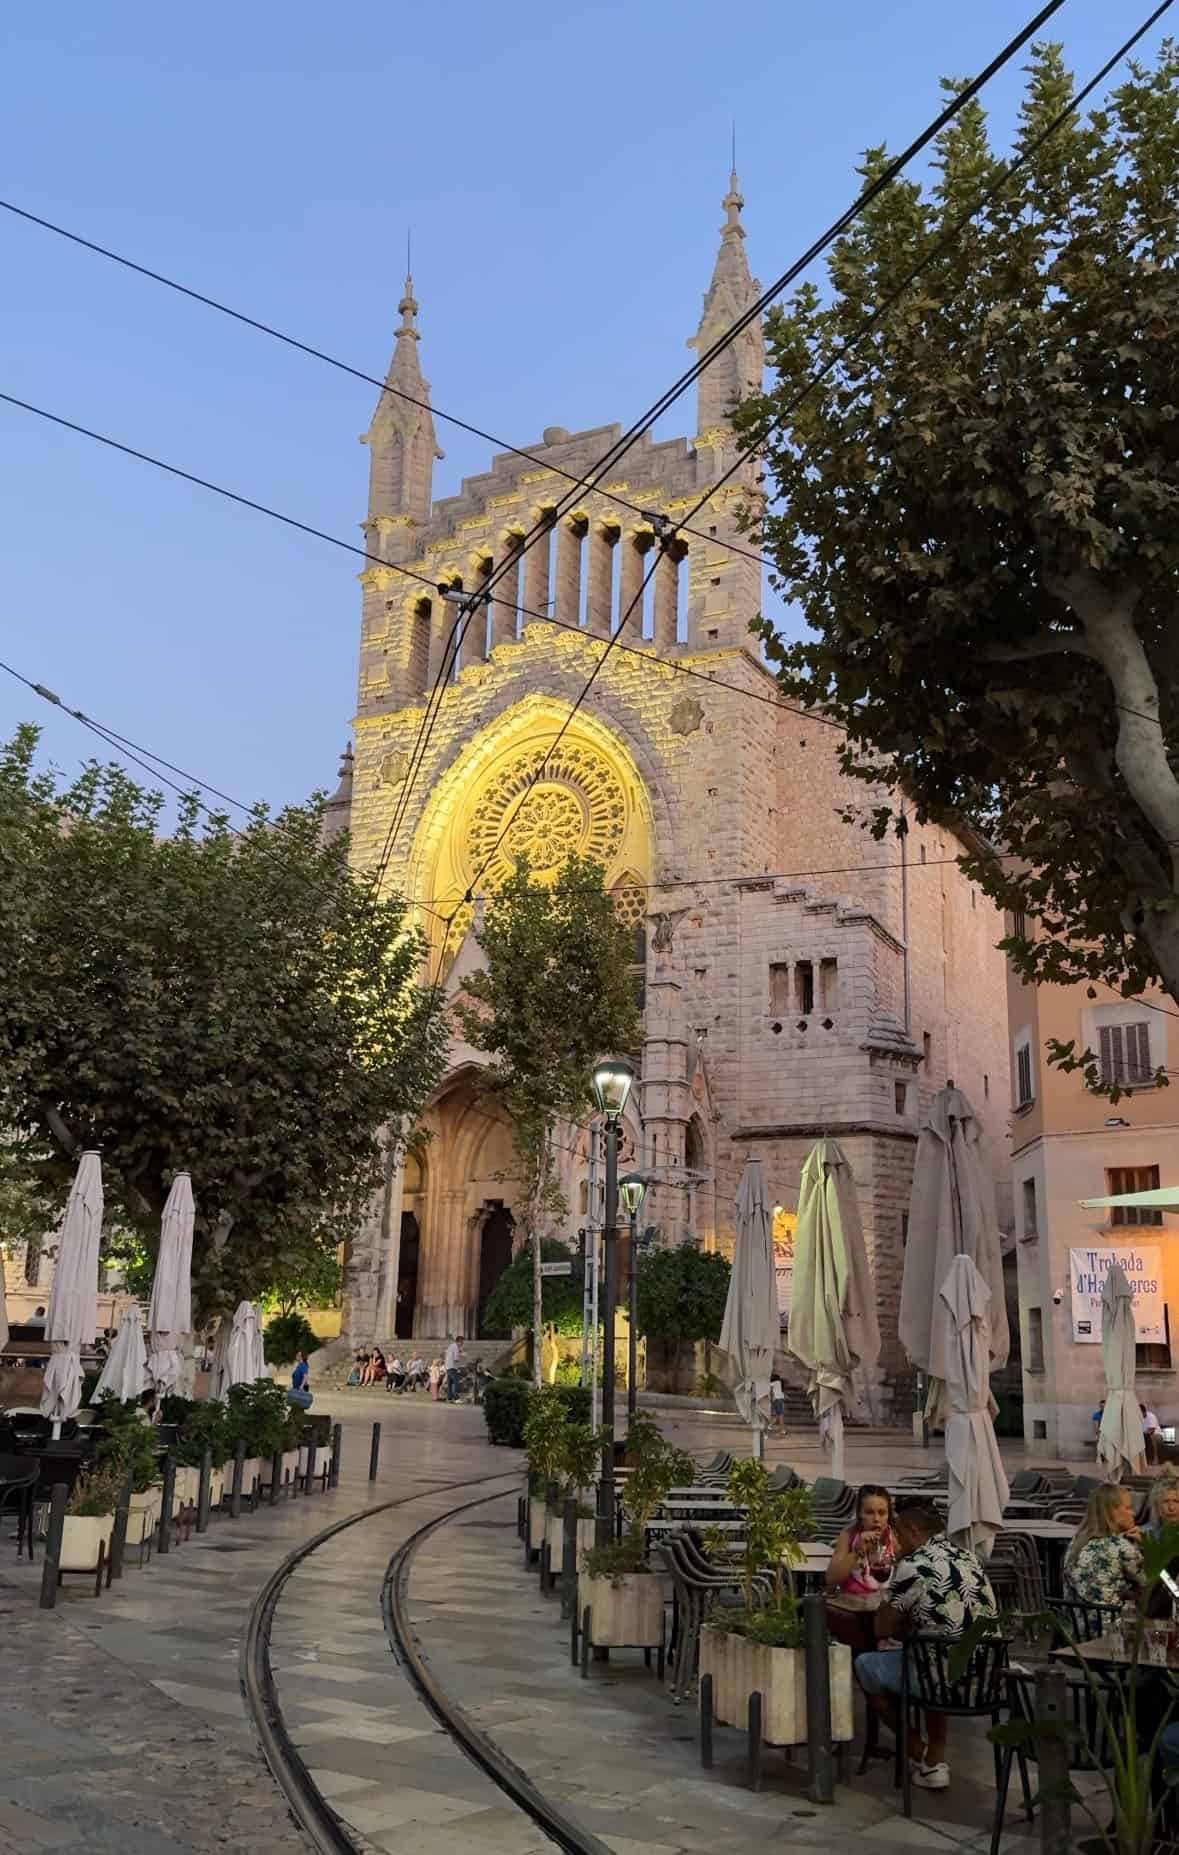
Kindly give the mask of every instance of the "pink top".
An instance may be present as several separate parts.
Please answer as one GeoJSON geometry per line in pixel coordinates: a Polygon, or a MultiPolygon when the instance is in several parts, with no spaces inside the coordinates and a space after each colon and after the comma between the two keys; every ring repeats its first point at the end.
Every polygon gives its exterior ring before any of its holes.
{"type": "MultiPolygon", "coordinates": [[[[896,1544],[891,1529],[887,1529],[879,1542],[875,1564],[880,1574],[878,1578],[858,1564],[850,1575],[838,1589],[850,1596],[877,1595],[891,1576],[896,1556],[896,1544]]],[[[856,1551],[860,1536],[859,1530],[855,1529],[849,1535],[849,1545],[852,1552],[856,1551]]]]}

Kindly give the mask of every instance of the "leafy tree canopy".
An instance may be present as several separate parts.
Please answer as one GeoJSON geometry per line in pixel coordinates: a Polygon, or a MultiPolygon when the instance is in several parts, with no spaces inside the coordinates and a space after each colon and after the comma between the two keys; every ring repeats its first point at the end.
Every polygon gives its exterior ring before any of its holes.
{"type": "Polygon", "coordinates": [[[688,1243],[672,1249],[651,1251],[638,1257],[636,1281],[636,1312],[639,1332],[651,1339],[685,1342],[700,1340],[719,1341],[731,1273],[729,1262],[720,1253],[703,1251],[688,1243]]]}
{"type": "Polygon", "coordinates": [[[197,1211],[193,1282],[202,1313],[261,1293],[349,1234],[380,1174],[380,1129],[416,1112],[440,1070],[447,1029],[416,980],[424,950],[398,898],[377,901],[349,870],[346,838],[324,841],[322,800],[270,817],[261,808],[240,832],[221,815],[203,819],[196,796],[181,800],[174,830],[165,835],[162,796],[139,787],[118,767],[93,764],[68,788],[35,769],[36,730],[24,727],[0,752],[0,1122],[31,1155],[31,1179],[61,1203],[82,1148],[101,1148],[108,1216],[135,1232],[154,1255],[164,1200],[176,1171],[191,1172],[197,1211]]]}
{"type": "MultiPolygon", "coordinates": [[[[1173,620],[1179,535],[1179,57],[1169,41],[1151,70],[1138,66],[1101,108],[1069,120],[961,231],[935,249],[1003,169],[979,105],[969,104],[941,137],[932,186],[894,182],[832,251],[829,292],[807,287],[766,321],[775,384],[737,413],[744,436],[763,445],[774,498],[762,526],[783,590],[799,605],[813,636],[789,646],[761,627],[783,690],[845,724],[844,769],[877,789],[907,790],[921,818],[974,828],[1011,858],[1003,861],[975,837],[964,866],[1001,905],[1038,917],[1041,934],[1012,948],[1026,977],[1091,978],[1134,991],[1156,977],[1179,999],[1179,780],[1176,769],[1179,633],[1173,620]],[[864,334],[861,324],[921,258],[933,254],[919,281],[864,334]],[[817,367],[833,367],[796,407],[792,403],[817,367]]],[[[1017,136],[1021,146],[1036,138],[1074,94],[1057,45],[1035,48],[1017,136]]],[[[887,158],[876,148],[861,171],[875,178],[887,158]]],[[[890,827],[887,803],[873,814],[878,837],[890,827]]]]}
{"type": "MultiPolygon", "coordinates": [[[[542,1277],[542,1319],[544,1327],[564,1337],[572,1337],[581,1333],[583,1308],[583,1271],[581,1261],[559,1240],[544,1238],[541,1243],[541,1257],[543,1262],[572,1260],[573,1268],[570,1276],[542,1277]]],[[[500,1276],[481,1315],[482,1325],[490,1332],[504,1332],[519,1328],[532,1329],[534,1317],[533,1259],[529,1248],[519,1250],[500,1276]]]]}

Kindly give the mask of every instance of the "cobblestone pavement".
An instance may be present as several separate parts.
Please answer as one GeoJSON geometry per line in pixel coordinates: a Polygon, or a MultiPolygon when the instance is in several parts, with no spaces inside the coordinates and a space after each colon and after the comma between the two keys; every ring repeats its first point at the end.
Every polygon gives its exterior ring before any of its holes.
{"type": "MultiPolygon", "coordinates": [[[[485,1490],[444,1484],[517,1472],[518,1455],[486,1447],[480,1413],[378,1394],[333,1392],[329,1401],[347,1424],[341,1489],[226,1521],[94,1600],[83,1581],[68,1581],[55,1614],[36,1611],[37,1572],[17,1566],[7,1537],[0,1558],[0,1608],[8,1625],[10,1678],[0,1705],[0,1855],[59,1850],[129,1855],[279,1855],[305,1847],[257,1750],[238,1686],[238,1642],[248,1611],[267,1576],[294,1547],[336,1520],[382,1500],[416,1498],[343,1532],[301,1564],[284,1589],[274,1620],[273,1661],[282,1715],[320,1790],[355,1833],[358,1849],[396,1855],[526,1855],[552,1846],[434,1724],[388,1653],[380,1616],[380,1583],[391,1553],[418,1525],[485,1490]],[[381,1476],[367,1484],[368,1423],[383,1422],[381,1476]]],[[[918,1798],[915,1822],[901,1819],[885,1766],[840,1787],[836,1807],[818,1812],[806,1802],[802,1772],[767,1754],[765,1789],[756,1797],[742,1786],[737,1736],[718,1731],[715,1771],[698,1769],[692,1704],[676,1709],[636,1656],[618,1655],[584,1684],[569,1665],[567,1627],[522,1570],[510,1496],[439,1528],[414,1559],[410,1588],[413,1621],[442,1686],[539,1786],[618,1855],[665,1855],[719,1849],[733,1855],[779,1847],[843,1850],[851,1837],[881,1847],[985,1850],[990,1752],[952,1737],[955,1785],[946,1796],[918,1798]]],[[[851,1438],[848,1473],[890,1477],[938,1460],[898,1435],[851,1438]]],[[[737,1425],[664,1411],[660,1418],[687,1448],[743,1447],[737,1425]]],[[[773,1442],[770,1453],[812,1476],[823,1464],[811,1436],[773,1442]]],[[[1032,1846],[1016,1833],[1003,1845],[1013,1855],[1032,1846]]]]}

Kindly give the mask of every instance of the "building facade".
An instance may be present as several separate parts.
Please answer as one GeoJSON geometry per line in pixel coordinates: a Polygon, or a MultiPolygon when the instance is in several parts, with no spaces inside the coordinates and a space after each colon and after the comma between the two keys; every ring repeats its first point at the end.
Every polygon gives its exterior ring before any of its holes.
{"type": "MultiPolygon", "coordinates": [[[[420,366],[416,302],[408,279],[388,383],[369,432],[370,476],[359,690],[349,808],[354,860],[418,905],[433,969],[453,994],[476,955],[474,913],[520,849],[543,874],[574,850],[598,858],[635,936],[645,980],[645,1042],[624,1145],[655,1177],[644,1214],[665,1242],[726,1243],[741,1167],[755,1155],[779,1204],[794,1205],[804,1155],[820,1134],[840,1139],[857,1177],[886,1331],[885,1380],[902,1371],[895,1335],[909,1181],[922,1106],[950,1076],[980,1107],[996,1178],[1006,1184],[1007,1047],[1000,917],[957,869],[952,836],[911,822],[905,835],[877,844],[860,824],[877,797],[840,773],[838,729],[781,702],[748,629],[761,605],[761,565],[739,528],[738,510],[760,494],[754,465],[718,486],[737,453],[725,410],[763,374],[764,342],[757,322],[698,381],[692,437],[636,443],[612,472],[595,468],[621,428],[548,429],[528,457],[500,455],[453,496],[434,501],[432,471],[440,454],[420,366]],[[456,669],[444,667],[457,605],[396,571],[400,565],[465,598],[505,567],[491,606],[466,628],[456,669]],[[608,657],[602,654],[654,558],[653,581],[608,657]],[[707,504],[664,550],[658,542],[703,495],[707,504]],[[422,723],[434,687],[442,694],[423,748],[422,723]],[[562,726],[567,729],[536,783],[529,784],[562,726]]],[[[424,1117],[431,1138],[398,1167],[349,1261],[345,1319],[352,1334],[478,1332],[480,1305],[511,1248],[516,1184],[510,1134],[480,1099],[477,1053],[456,1043],[449,1073],[424,1117]]],[[[719,252],[691,345],[701,352],[755,300],[735,174],[725,200],[719,252]]],[[[573,1227],[584,1218],[591,1132],[572,1127],[562,1145],[573,1227]]]]}
{"type": "Polygon", "coordinates": [[[1029,987],[1012,971],[1009,975],[1012,1100],[1012,1179],[1019,1286],[1025,1436],[1055,1452],[1077,1453],[1090,1443],[1105,1381],[1095,1296],[1110,1255],[1121,1258],[1139,1298],[1138,1390],[1165,1423],[1179,1420],[1179,1393],[1171,1337],[1179,1304],[1179,1264],[1175,1214],[1131,1208],[1081,1209],[1081,1200],[1179,1184],[1179,1096],[1173,1088],[1155,1086],[1156,1073],[1179,1066],[1179,1043],[1171,1029],[1179,1011],[1160,990],[1127,1000],[1104,986],[1051,986],[1029,987]],[[1099,1076],[1125,1090],[1116,1102],[1090,1086],[1082,1070],[1066,1073],[1048,1061],[1053,1040],[1093,1053],[1099,1076]]]}

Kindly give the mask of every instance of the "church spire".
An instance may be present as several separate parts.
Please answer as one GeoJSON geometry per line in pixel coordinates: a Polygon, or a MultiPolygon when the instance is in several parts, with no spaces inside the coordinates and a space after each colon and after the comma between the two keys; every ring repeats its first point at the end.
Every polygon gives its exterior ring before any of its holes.
{"type": "Polygon", "coordinates": [[[412,275],[407,272],[403,294],[398,306],[400,321],[385,384],[393,390],[382,394],[365,440],[371,452],[369,522],[380,516],[403,516],[418,524],[429,520],[432,498],[432,465],[444,455],[438,446],[429,405],[429,385],[422,377],[418,347],[420,336],[416,320],[419,305],[414,297],[412,275]]]}
{"type": "MultiPolygon", "coordinates": [[[[722,202],[726,220],[720,231],[720,245],[696,334],[687,344],[703,355],[756,300],[761,288],[751,275],[745,248],[745,230],[740,217],[744,203],[735,167],[730,172],[729,189],[722,202]]],[[[697,390],[697,434],[704,435],[725,424],[731,406],[761,383],[765,355],[760,316],[700,375],[697,390]]]]}

